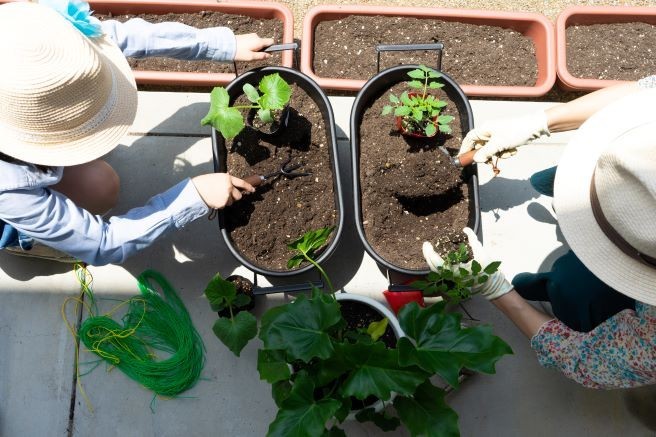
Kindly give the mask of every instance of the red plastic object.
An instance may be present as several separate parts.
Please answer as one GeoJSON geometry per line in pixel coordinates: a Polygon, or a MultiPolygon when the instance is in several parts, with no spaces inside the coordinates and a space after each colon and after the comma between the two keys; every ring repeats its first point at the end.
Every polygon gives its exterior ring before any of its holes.
{"type": "MultiPolygon", "coordinates": [[[[136,0],[132,1],[112,0],[95,1],[89,1],[92,10],[96,13],[106,14],[110,12],[115,15],[149,13],[157,14],[170,13],[181,13],[205,11],[214,11],[227,14],[234,14],[267,19],[275,18],[281,21],[283,25],[282,43],[293,43],[293,17],[290,9],[281,4],[265,1],[234,1],[222,3],[206,0],[136,0]]],[[[225,85],[235,78],[234,73],[172,72],[135,70],[134,74],[137,84],[149,84],[183,86],[210,86],[225,85]]],[[[293,67],[293,51],[281,51],[282,66],[293,67]]]]}
{"type": "Polygon", "coordinates": [[[547,93],[556,81],[556,58],[554,25],[544,15],[535,13],[506,12],[478,10],[439,8],[397,7],[342,5],[323,5],[312,8],[305,16],[303,24],[301,61],[301,71],[309,76],[325,89],[359,91],[366,81],[352,79],[319,77],[314,73],[313,62],[314,30],[320,21],[341,19],[351,15],[363,15],[404,16],[424,19],[428,18],[482,25],[498,26],[515,30],[532,39],[535,46],[538,71],[538,76],[535,86],[492,86],[465,84],[459,84],[463,91],[469,96],[538,97],[547,93]]]}
{"type": "Polygon", "coordinates": [[[590,91],[617,84],[630,82],[619,80],[606,80],[574,77],[567,69],[567,46],[566,31],[567,27],[575,25],[607,24],[612,23],[643,22],[656,25],[656,8],[652,7],[596,6],[591,7],[585,6],[574,6],[566,9],[559,14],[556,23],[557,61],[557,73],[559,86],[565,90],[576,91],[590,91]]]}
{"type": "Polygon", "coordinates": [[[398,314],[399,310],[405,305],[412,302],[417,302],[421,307],[425,307],[425,304],[422,292],[420,291],[394,291],[385,290],[383,293],[388,303],[395,314],[398,314]]]}

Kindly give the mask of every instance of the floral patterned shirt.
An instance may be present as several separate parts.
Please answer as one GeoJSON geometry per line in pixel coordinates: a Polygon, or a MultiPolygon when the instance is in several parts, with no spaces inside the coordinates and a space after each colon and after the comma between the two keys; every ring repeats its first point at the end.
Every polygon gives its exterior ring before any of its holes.
{"type": "Polygon", "coordinates": [[[576,332],[557,319],[546,322],[531,340],[531,346],[536,352],[541,365],[548,368],[557,368],[568,377],[589,388],[602,388],[606,389],[634,387],[656,383],[656,308],[636,301],[636,310],[622,310],[588,333],[576,332]]]}

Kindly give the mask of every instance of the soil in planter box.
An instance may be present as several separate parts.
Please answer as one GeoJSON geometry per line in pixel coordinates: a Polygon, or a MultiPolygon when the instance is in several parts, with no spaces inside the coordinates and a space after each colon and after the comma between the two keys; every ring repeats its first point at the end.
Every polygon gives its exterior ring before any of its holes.
{"type": "Polygon", "coordinates": [[[640,22],[618,23],[583,25],[574,25],[567,27],[566,32],[567,54],[567,70],[574,76],[580,78],[606,80],[623,80],[632,81],[654,74],[656,70],[656,26],[640,22]]]}
{"type": "MultiPolygon", "coordinates": [[[[141,18],[151,23],[172,22],[179,22],[196,28],[225,27],[232,29],[235,35],[250,33],[256,33],[261,37],[272,37],[276,44],[281,43],[283,30],[282,21],[275,19],[260,19],[246,16],[227,14],[209,11],[202,11],[193,13],[139,14],[125,14],[113,16],[102,14],[94,14],[102,21],[110,19],[124,22],[132,18],[141,18]]],[[[161,57],[151,57],[141,59],[127,58],[132,69],[137,70],[212,73],[234,73],[233,62],[196,61],[180,60],[161,57]]],[[[267,60],[237,63],[238,72],[242,72],[256,67],[281,65],[280,52],[276,52],[267,60]]]]}
{"type": "MultiPolygon", "coordinates": [[[[306,165],[297,171],[312,171],[311,175],[291,179],[282,177],[266,181],[252,194],[246,195],[243,199],[226,209],[226,225],[235,246],[240,253],[256,265],[269,270],[286,271],[286,261],[293,255],[286,245],[308,231],[337,224],[337,217],[331,160],[331,147],[326,130],[326,126],[318,106],[310,96],[298,85],[292,83],[291,112],[288,127],[273,139],[264,139],[252,128],[245,128],[235,139],[228,143],[227,169],[232,175],[243,177],[253,174],[267,174],[278,170],[291,154],[290,164],[302,163],[306,165]]],[[[236,100],[235,104],[250,104],[243,95],[236,100]]]]}
{"type": "MultiPolygon", "coordinates": [[[[396,130],[393,116],[380,116],[384,104],[388,104],[389,91],[378,97],[364,113],[360,131],[360,167],[362,220],[367,241],[380,256],[394,265],[408,269],[419,270],[427,268],[421,247],[424,241],[431,241],[442,256],[455,249],[467,240],[462,230],[468,224],[469,212],[469,197],[468,188],[462,177],[462,171],[454,166],[435,145],[443,144],[455,155],[462,140],[460,120],[457,108],[441,90],[435,95],[448,103],[442,114],[455,116],[451,125],[453,134],[448,135],[440,132],[436,137],[424,139],[403,137],[396,130]],[[455,186],[453,180],[461,180],[455,186]]],[[[391,88],[390,92],[398,96],[408,88],[403,81],[391,88]]]]}
{"type": "MultiPolygon", "coordinates": [[[[405,17],[365,16],[352,15],[339,20],[320,21],[315,30],[313,67],[317,76],[366,80],[376,74],[376,58],[375,45],[380,44],[411,44],[441,42],[444,46],[441,70],[447,73],[459,84],[477,85],[534,86],[537,79],[537,63],[534,46],[531,39],[514,30],[492,26],[405,17]]],[[[381,70],[393,66],[403,64],[423,64],[436,67],[436,52],[381,52],[381,70]]]]}

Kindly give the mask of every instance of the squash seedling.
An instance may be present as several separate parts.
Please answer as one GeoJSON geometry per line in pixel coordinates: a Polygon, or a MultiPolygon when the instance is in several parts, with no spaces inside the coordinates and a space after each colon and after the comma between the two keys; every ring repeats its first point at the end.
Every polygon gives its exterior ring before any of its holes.
{"type": "Polygon", "coordinates": [[[444,85],[437,80],[442,74],[421,64],[417,69],[409,71],[408,75],[412,80],[407,82],[407,87],[419,90],[415,92],[404,91],[399,97],[391,93],[389,97],[391,105],[384,106],[382,115],[392,114],[396,117],[397,127],[402,133],[410,136],[431,137],[437,134],[438,130],[444,133],[451,133],[450,123],[455,117],[448,115],[441,115],[441,111],[448,103],[429,93],[429,90],[441,89],[444,85]]]}
{"type": "MultiPolygon", "coordinates": [[[[271,125],[279,121],[291,97],[292,91],[290,86],[277,72],[263,77],[260,81],[257,90],[252,84],[244,84],[243,89],[244,94],[252,104],[248,105],[242,105],[230,106],[230,97],[225,87],[215,87],[210,94],[210,108],[207,115],[201,121],[201,125],[210,125],[219,131],[226,140],[232,139],[240,133],[246,125],[241,110],[257,111],[255,118],[259,119],[261,125],[271,125]]],[[[261,130],[260,125],[256,127],[254,121],[253,126],[261,130]]]]}

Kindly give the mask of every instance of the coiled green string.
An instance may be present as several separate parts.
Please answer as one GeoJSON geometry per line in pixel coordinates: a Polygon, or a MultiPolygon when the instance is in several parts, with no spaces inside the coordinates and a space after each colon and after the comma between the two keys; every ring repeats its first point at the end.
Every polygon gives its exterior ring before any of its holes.
{"type": "Polygon", "coordinates": [[[83,321],[78,331],[79,337],[87,348],[140,384],[161,396],[173,397],[195,385],[200,377],[205,361],[205,349],[201,337],[193,325],[190,317],[182,301],[167,280],[159,272],[148,270],[139,276],[137,281],[142,295],[127,300],[105,315],[92,315],[83,321]],[[112,314],[126,304],[128,308],[120,323],[111,318],[112,314]],[[155,290],[151,281],[159,286],[161,293],[155,290]]]}

